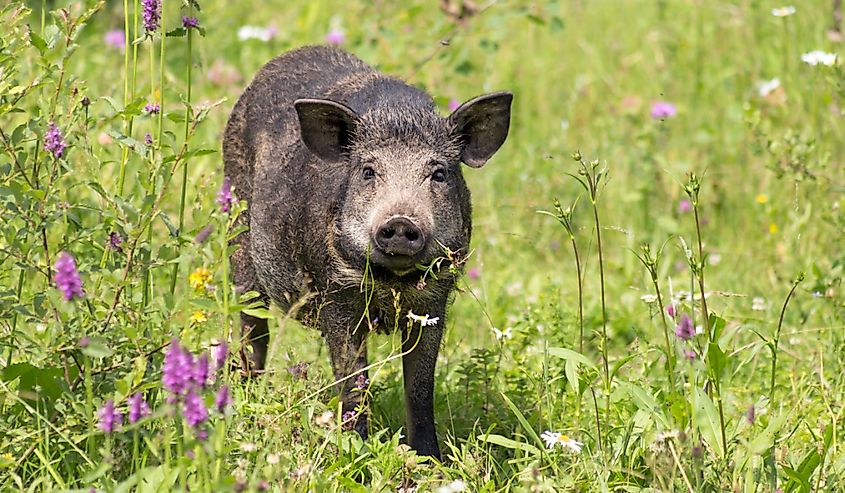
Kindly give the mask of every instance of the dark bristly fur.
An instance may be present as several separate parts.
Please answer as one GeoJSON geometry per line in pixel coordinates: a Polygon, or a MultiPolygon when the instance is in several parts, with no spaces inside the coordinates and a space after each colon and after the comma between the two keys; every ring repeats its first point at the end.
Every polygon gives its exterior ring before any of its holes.
{"type": "MultiPolygon", "coordinates": [[[[470,195],[462,176],[460,161],[480,168],[504,142],[508,132],[511,94],[495,93],[468,101],[446,119],[437,115],[432,99],[422,91],[380,73],[349,53],[327,47],[305,47],[274,58],[260,70],[234,107],[226,129],[223,147],[225,172],[249,209],[238,219],[250,229],[235,240],[241,246],[233,255],[234,280],[239,289],[259,291],[265,302],[273,301],[286,311],[297,306],[296,317],[306,325],[320,329],[328,345],[336,380],[347,378],[340,385],[344,412],[357,409],[364,393],[351,391],[355,379],[347,376],[366,372],[366,336],[370,328],[403,328],[407,434],[410,445],[421,454],[439,456],[433,418],[433,378],[446,310],[456,280],[446,269],[420,283],[422,273],[414,265],[429,264],[447,250],[466,256],[471,234],[470,195]],[[439,323],[422,328],[405,317],[408,311],[440,318],[439,323]]],[[[252,351],[244,361],[252,372],[264,368],[268,337],[267,321],[244,315],[241,324],[252,351]]],[[[365,437],[367,433],[367,413],[359,412],[354,428],[365,437]]]]}

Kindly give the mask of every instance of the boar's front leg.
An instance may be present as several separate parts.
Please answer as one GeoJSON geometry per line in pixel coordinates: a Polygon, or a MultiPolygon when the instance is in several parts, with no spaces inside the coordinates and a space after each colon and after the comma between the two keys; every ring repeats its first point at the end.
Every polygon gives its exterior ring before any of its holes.
{"type": "Polygon", "coordinates": [[[434,381],[435,367],[443,331],[445,310],[439,310],[438,320],[436,324],[423,327],[419,322],[413,322],[409,330],[406,330],[403,339],[403,364],[406,418],[406,426],[409,445],[420,455],[432,456],[440,460],[440,453],[435,430],[434,413],[434,381]]]}
{"type": "Polygon", "coordinates": [[[246,376],[254,376],[262,373],[265,367],[269,339],[268,324],[267,320],[241,313],[242,345],[241,356],[246,376]],[[249,351],[243,346],[250,345],[251,351],[249,351]]]}
{"type": "Polygon", "coordinates": [[[333,317],[340,312],[324,307],[322,332],[329,349],[335,381],[341,381],[337,386],[341,397],[343,414],[341,417],[345,427],[353,427],[364,440],[368,435],[368,410],[362,406],[366,393],[367,371],[362,371],[367,365],[367,356],[366,335],[368,331],[367,327],[357,324],[358,318],[352,320],[347,317],[333,317]]]}

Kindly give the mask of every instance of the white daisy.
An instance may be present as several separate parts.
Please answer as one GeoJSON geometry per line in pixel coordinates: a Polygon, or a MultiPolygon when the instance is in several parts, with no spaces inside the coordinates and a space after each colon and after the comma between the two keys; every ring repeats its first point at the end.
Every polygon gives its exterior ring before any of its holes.
{"type": "Polygon", "coordinates": [[[640,298],[643,302],[647,304],[651,304],[656,303],[658,299],[656,295],[650,294],[645,294],[640,297],[640,298]]]}
{"type": "Polygon", "coordinates": [[[497,340],[501,341],[503,340],[512,339],[512,331],[511,327],[508,327],[503,331],[497,328],[493,327],[492,330],[497,340]]]}
{"type": "Polygon", "coordinates": [[[543,439],[549,449],[553,449],[555,445],[560,445],[563,449],[568,449],[574,453],[580,453],[583,443],[569,437],[558,432],[554,432],[547,430],[541,434],[541,439],[543,439]]]}
{"type": "Polygon", "coordinates": [[[768,304],[765,298],[759,297],[755,297],[752,301],[752,310],[757,311],[764,311],[768,308],[768,304]]]}
{"type": "Polygon", "coordinates": [[[251,39],[256,39],[264,42],[268,42],[276,35],[277,31],[276,27],[264,28],[256,26],[245,25],[239,29],[237,35],[239,40],[243,41],[251,39]]]}
{"type": "Polygon", "coordinates": [[[437,489],[437,493],[458,493],[466,490],[467,485],[463,480],[457,479],[449,483],[442,486],[437,489]]]}
{"type": "Polygon", "coordinates": [[[420,323],[420,325],[424,327],[429,326],[433,326],[437,324],[439,320],[439,317],[431,317],[427,314],[423,315],[417,315],[410,311],[409,311],[407,316],[413,321],[420,323]]]}
{"type": "Polygon", "coordinates": [[[765,97],[767,96],[780,87],[781,84],[779,79],[777,77],[767,81],[761,81],[758,86],[758,93],[760,97],[765,97]]]}
{"type": "Polygon", "coordinates": [[[771,14],[776,17],[786,17],[792,15],[796,13],[796,7],[789,5],[791,6],[786,6],[772,9],[771,14]]]}
{"type": "Polygon", "coordinates": [[[819,50],[815,50],[810,52],[806,53],[801,56],[801,60],[806,63],[813,66],[821,64],[827,66],[831,66],[835,64],[837,59],[837,54],[833,53],[829,53],[819,50]]]}

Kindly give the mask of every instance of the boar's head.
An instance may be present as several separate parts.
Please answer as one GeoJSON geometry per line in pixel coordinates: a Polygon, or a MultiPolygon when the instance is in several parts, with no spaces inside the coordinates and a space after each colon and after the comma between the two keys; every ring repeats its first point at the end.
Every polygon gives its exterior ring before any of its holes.
{"type": "Polygon", "coordinates": [[[512,97],[511,93],[496,93],[475,98],[463,104],[445,119],[437,115],[432,105],[386,103],[375,105],[360,115],[346,105],[329,100],[301,99],[295,102],[303,142],[312,153],[343,175],[341,191],[334,218],[333,247],[345,267],[362,273],[368,261],[377,275],[401,277],[413,272],[418,264],[426,264],[442,254],[445,246],[453,251],[467,250],[470,232],[470,196],[462,175],[460,163],[476,168],[483,166],[505,141],[508,132],[512,97]]]}

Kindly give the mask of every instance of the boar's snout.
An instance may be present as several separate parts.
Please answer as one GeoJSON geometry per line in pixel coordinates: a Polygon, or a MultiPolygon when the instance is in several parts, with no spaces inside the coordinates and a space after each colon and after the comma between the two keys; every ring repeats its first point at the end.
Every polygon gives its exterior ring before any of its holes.
{"type": "Polygon", "coordinates": [[[425,235],[422,230],[411,218],[404,216],[394,216],[376,228],[373,234],[373,240],[377,252],[386,256],[384,264],[389,267],[402,267],[411,266],[415,263],[413,257],[423,251],[426,241],[425,235]]]}

